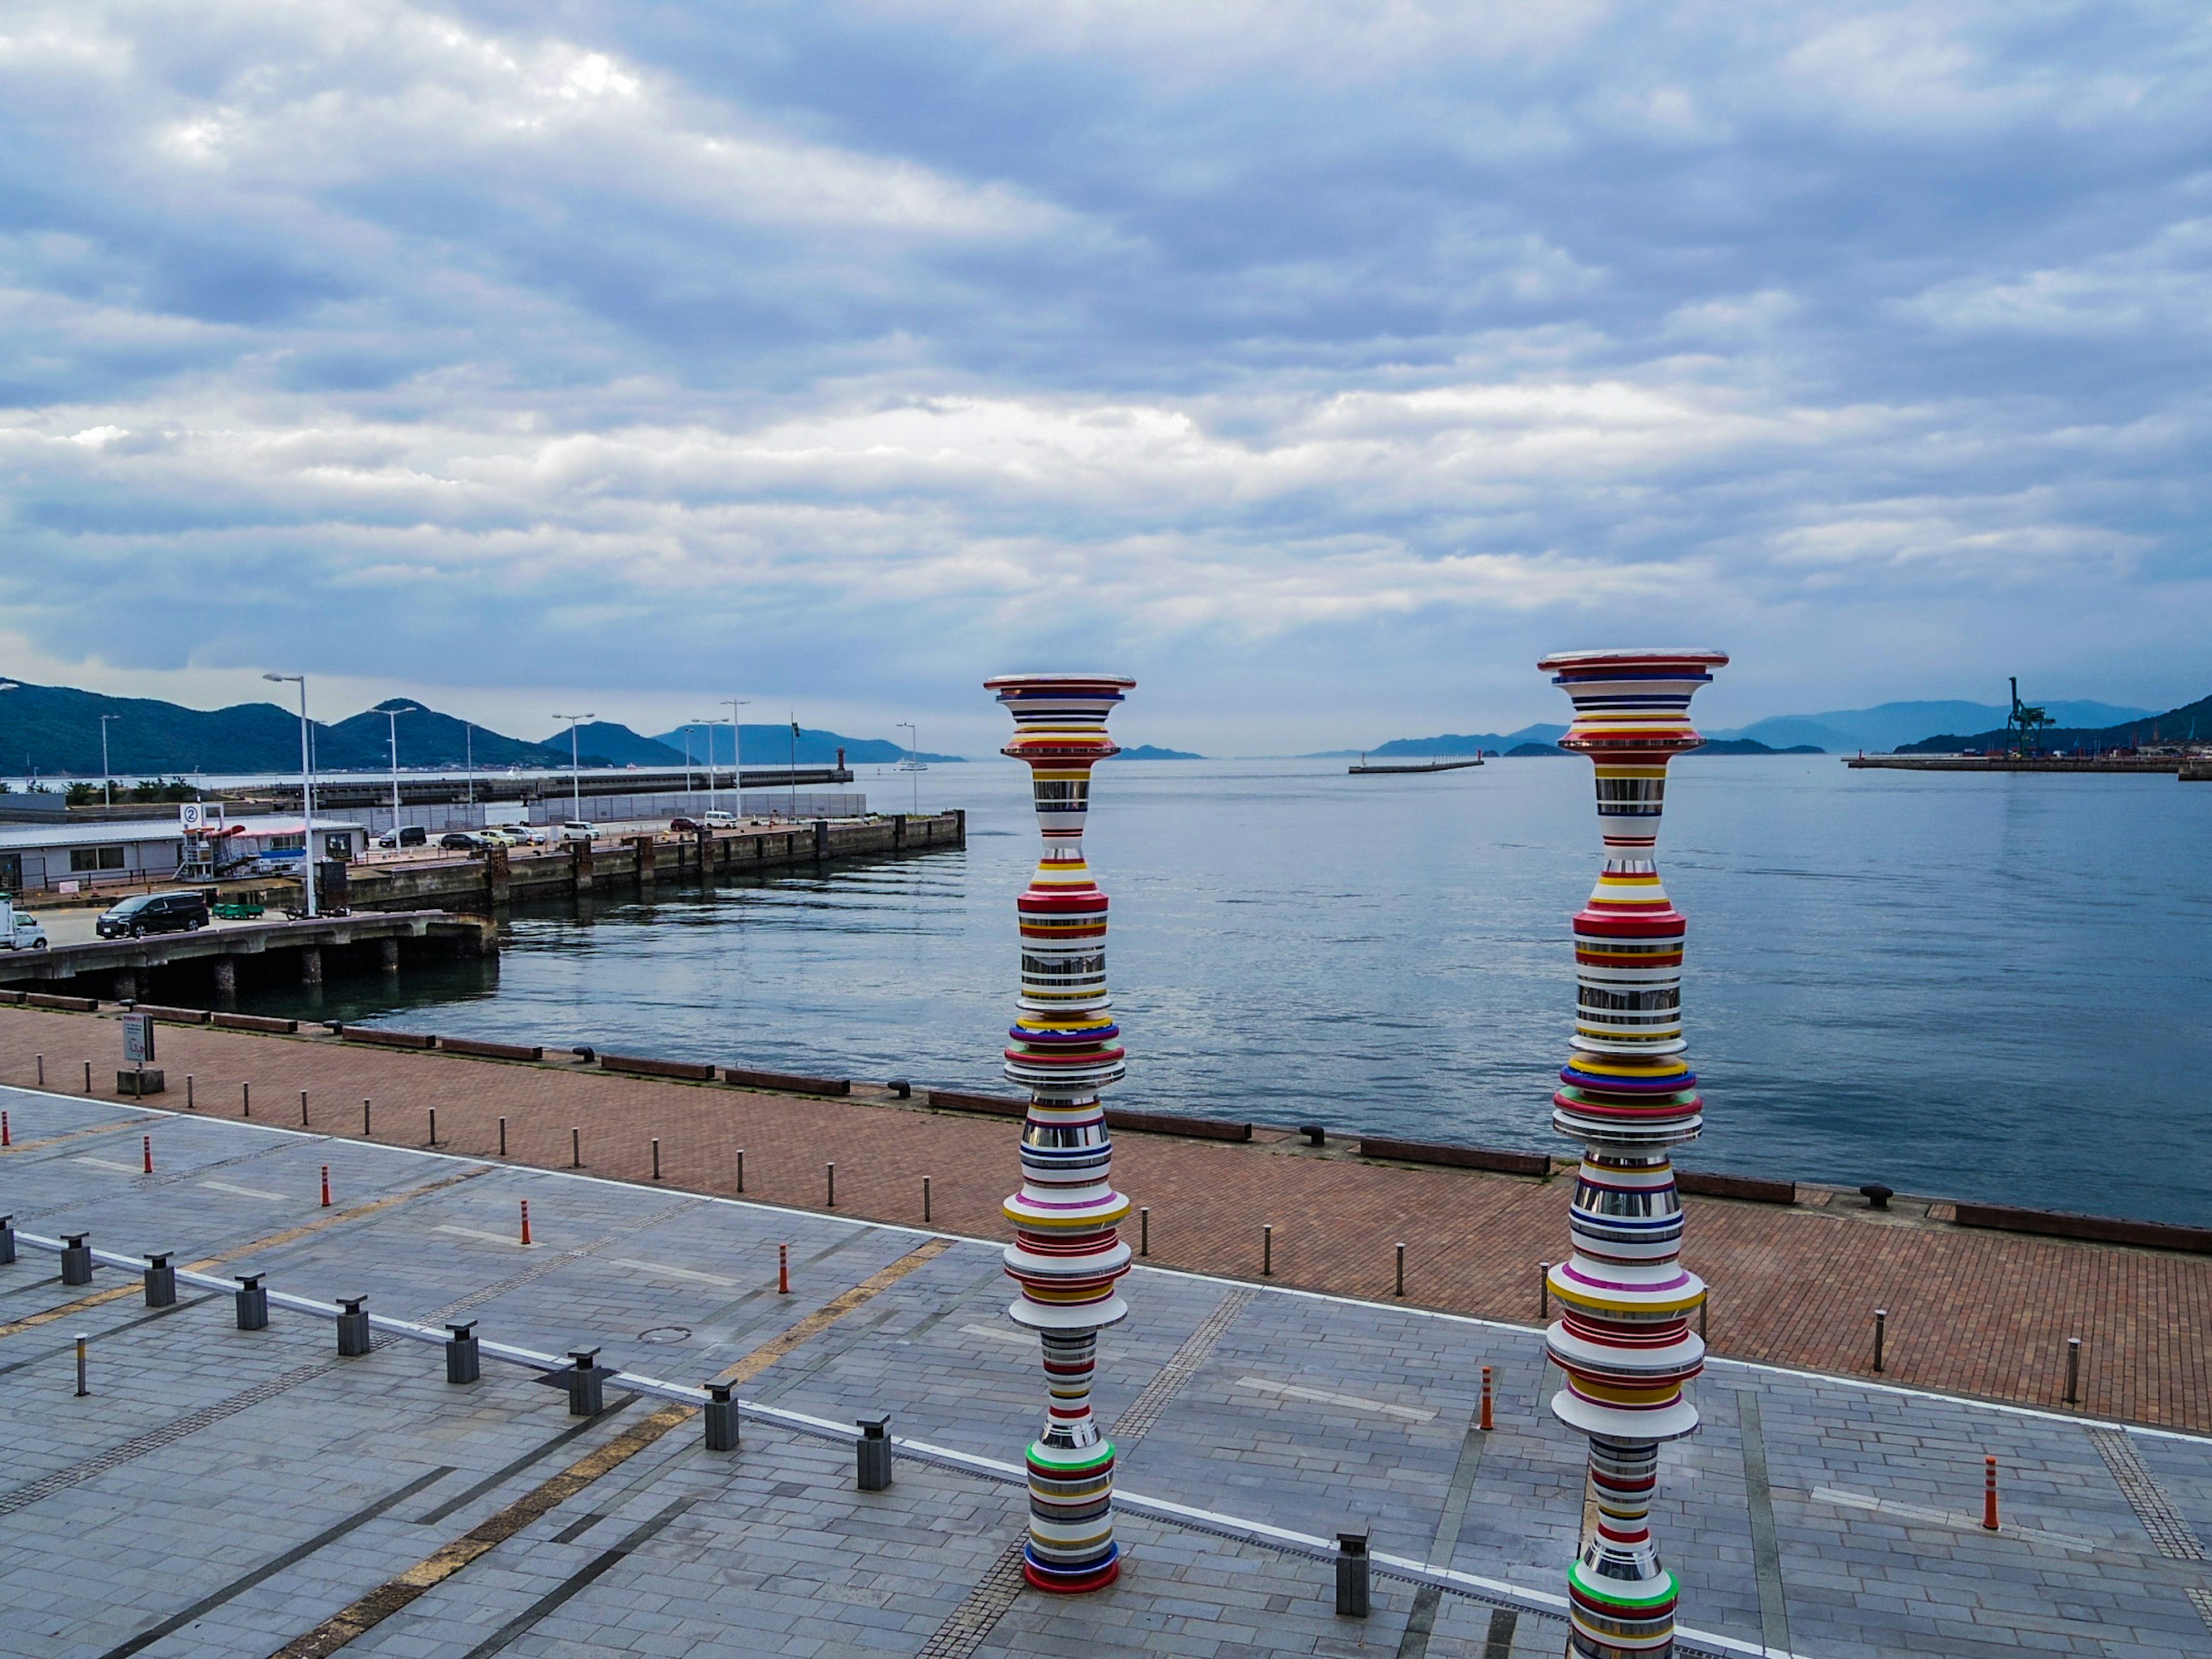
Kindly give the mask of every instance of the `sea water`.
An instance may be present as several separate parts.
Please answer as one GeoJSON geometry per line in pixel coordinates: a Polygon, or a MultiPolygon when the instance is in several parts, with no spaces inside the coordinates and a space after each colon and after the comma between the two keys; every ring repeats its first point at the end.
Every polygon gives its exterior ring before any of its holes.
{"type": "MultiPolygon", "coordinates": [[[[1689,919],[1684,1022],[1709,1127],[1678,1158],[1688,1167],[2212,1224],[2211,788],[2156,775],[1963,775],[1848,769],[1834,757],[1691,757],[1674,763],[1659,860],[1669,894],[1689,919]]],[[[1108,964],[1130,1072],[1113,1097],[1131,1107],[1421,1139],[1565,1151],[1548,1129],[1549,1097],[1571,1035],[1575,994],[1569,919],[1589,893],[1600,859],[1588,763],[1566,757],[1508,760],[1434,775],[1351,777],[1340,761],[1107,763],[1098,769],[1086,851],[1113,907],[1108,964]]],[[[1023,768],[995,760],[861,777],[878,810],[965,807],[969,842],[963,850],[709,884],[663,882],[650,903],[624,895],[515,908],[502,959],[250,998],[246,1006],[480,1036],[1008,1093],[998,1070],[1018,966],[1012,905],[1037,851],[1023,768]]]]}

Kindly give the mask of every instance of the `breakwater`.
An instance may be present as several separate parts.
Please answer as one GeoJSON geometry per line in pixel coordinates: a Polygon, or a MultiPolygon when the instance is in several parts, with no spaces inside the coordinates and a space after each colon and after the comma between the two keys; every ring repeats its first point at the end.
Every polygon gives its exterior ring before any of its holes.
{"type": "Polygon", "coordinates": [[[617,839],[525,848],[493,848],[485,853],[350,865],[322,895],[325,903],[354,909],[495,908],[513,902],[649,890],[662,882],[727,877],[854,859],[963,847],[966,840],[965,812],[957,810],[925,817],[894,817],[849,821],[817,820],[696,836],[641,834],[617,839]]]}

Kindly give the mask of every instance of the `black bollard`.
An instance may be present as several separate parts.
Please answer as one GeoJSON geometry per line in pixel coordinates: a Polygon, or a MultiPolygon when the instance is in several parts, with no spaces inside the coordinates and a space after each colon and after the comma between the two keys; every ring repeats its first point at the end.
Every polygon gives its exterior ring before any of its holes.
{"type": "Polygon", "coordinates": [[[611,1372],[596,1363],[599,1348],[570,1352],[574,1369],[562,1376],[569,1392],[569,1414],[582,1417],[595,1417],[604,1412],[603,1378],[611,1372]]]}
{"type": "Polygon", "coordinates": [[[740,1449],[740,1424],[738,1407],[732,1395],[732,1385],[710,1382],[707,1386],[711,1398],[704,1409],[704,1431],[706,1449],[715,1452],[730,1452],[740,1449]]]}
{"type": "Polygon", "coordinates": [[[891,1485],[891,1447],[887,1433],[888,1416],[880,1418],[856,1419],[862,1436],[857,1443],[857,1484],[861,1491],[883,1491],[891,1485]]]}
{"type": "Polygon", "coordinates": [[[1878,1211],[1887,1211],[1890,1199],[1894,1195],[1893,1189],[1884,1184],[1877,1182],[1863,1185],[1857,1190],[1868,1200],[1867,1208],[1878,1211]]]}
{"type": "Polygon", "coordinates": [[[1348,1527],[1337,1533],[1338,1552],[1336,1561],[1336,1612],[1340,1617],[1367,1618],[1371,1606],[1369,1553],[1370,1531],[1363,1527],[1357,1529],[1348,1527]]]}
{"type": "Polygon", "coordinates": [[[911,1099],[912,1087],[910,1081],[903,1079],[892,1079],[886,1085],[895,1097],[902,1100],[911,1099]]]}
{"type": "Polygon", "coordinates": [[[0,1265],[12,1265],[16,1260],[16,1243],[12,1214],[0,1215],[0,1265]]]}
{"type": "Polygon", "coordinates": [[[91,1252],[86,1243],[88,1234],[81,1233],[73,1235],[64,1235],[65,1246],[60,1255],[60,1282],[66,1285],[84,1285],[91,1283],[93,1273],[91,1252]]]}
{"type": "Polygon", "coordinates": [[[480,1377],[480,1346],[473,1331],[475,1321],[448,1324],[449,1337],[445,1346],[447,1382],[455,1385],[477,1382],[480,1377]]]}
{"type": "Polygon", "coordinates": [[[171,1251],[149,1255],[143,1277],[144,1305],[149,1308],[162,1308],[174,1305],[176,1302],[175,1271],[170,1261],[171,1251]]]}
{"type": "Polygon", "coordinates": [[[370,1352],[370,1330],[368,1316],[364,1310],[365,1296],[337,1298],[343,1311],[336,1321],[337,1352],[340,1357],[362,1357],[370,1352]]]}
{"type": "Polygon", "coordinates": [[[265,1274],[236,1275],[240,1289],[235,1293],[236,1328],[242,1331],[261,1330],[267,1328],[269,1322],[267,1293],[261,1282],[265,1274]]]}
{"type": "Polygon", "coordinates": [[[1326,1130],[1324,1125],[1310,1123],[1299,1126],[1298,1133],[1304,1136],[1309,1145],[1316,1147],[1326,1146],[1326,1130]]]}

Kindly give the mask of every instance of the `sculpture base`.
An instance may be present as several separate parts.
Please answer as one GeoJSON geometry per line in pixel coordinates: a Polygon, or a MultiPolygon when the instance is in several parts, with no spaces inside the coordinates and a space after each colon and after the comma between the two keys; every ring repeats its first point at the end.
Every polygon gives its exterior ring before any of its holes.
{"type": "Polygon", "coordinates": [[[1023,1574],[1027,1583],[1036,1589],[1057,1594],[1079,1594],[1103,1588],[1116,1581],[1121,1566],[1117,1545],[1111,1557],[1103,1564],[1074,1571],[1062,1571],[1043,1565],[1025,1551],[1023,1574]]]}

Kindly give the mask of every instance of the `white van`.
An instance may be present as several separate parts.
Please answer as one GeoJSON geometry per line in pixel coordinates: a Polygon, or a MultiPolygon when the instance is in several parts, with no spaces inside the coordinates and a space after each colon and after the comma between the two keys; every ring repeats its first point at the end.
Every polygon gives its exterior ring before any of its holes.
{"type": "Polygon", "coordinates": [[[573,820],[564,822],[560,827],[559,839],[563,842],[592,842],[599,833],[596,824],[587,821],[573,820]]]}
{"type": "Polygon", "coordinates": [[[40,950],[47,948],[49,941],[43,926],[36,919],[15,910],[11,898],[0,895],[0,948],[40,950]]]}
{"type": "Polygon", "coordinates": [[[709,811],[702,814],[699,821],[710,828],[727,827],[735,825],[738,821],[735,814],[721,811],[709,811]]]}

